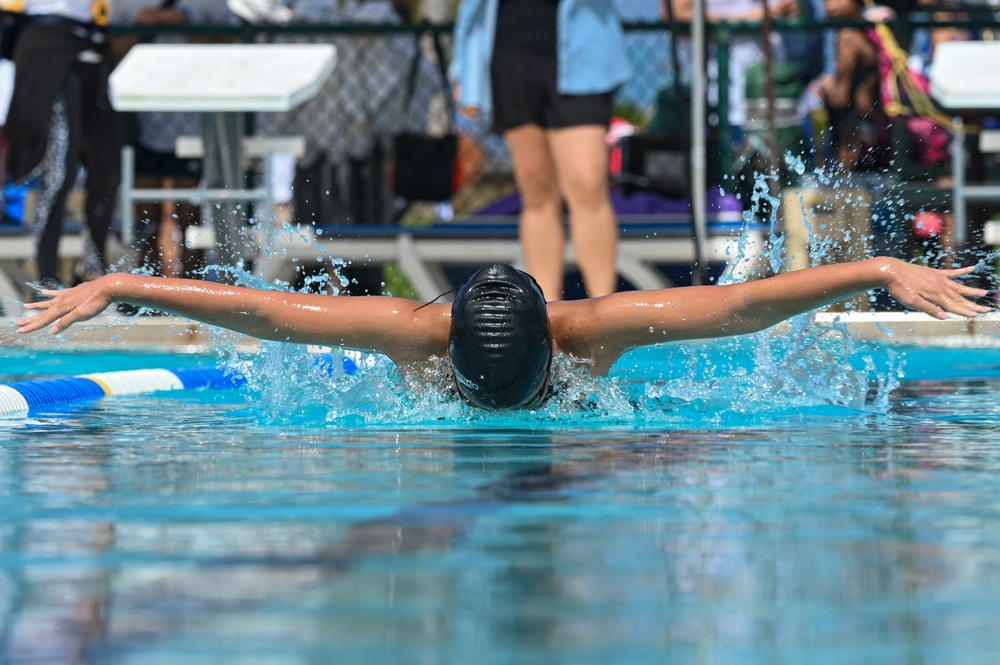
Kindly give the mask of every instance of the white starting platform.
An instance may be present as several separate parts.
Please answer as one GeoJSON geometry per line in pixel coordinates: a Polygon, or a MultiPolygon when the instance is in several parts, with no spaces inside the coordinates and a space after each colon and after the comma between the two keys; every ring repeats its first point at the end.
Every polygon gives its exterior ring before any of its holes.
{"type": "MultiPolygon", "coordinates": [[[[201,113],[201,142],[193,148],[188,139],[184,154],[204,156],[201,185],[191,189],[135,189],[134,184],[134,161],[129,147],[124,150],[121,198],[124,242],[132,244],[132,204],[137,201],[187,201],[205,203],[231,202],[236,203],[256,202],[259,219],[271,219],[271,203],[268,170],[270,152],[299,152],[304,148],[301,137],[284,140],[246,137],[245,112],[286,112],[316,95],[335,68],[336,50],[332,44],[141,44],[133,47],[110,76],[110,96],[113,107],[120,111],[184,111],[201,113]],[[246,188],[244,171],[250,158],[262,158],[263,170],[262,185],[246,188]]],[[[247,216],[233,205],[212,212],[213,229],[222,249],[218,258],[234,265],[255,255],[247,216]]]]}
{"type": "MultiPolygon", "coordinates": [[[[1000,112],[1000,41],[956,41],[943,43],[936,47],[930,82],[930,91],[935,100],[956,118],[959,125],[966,119],[1000,112]]],[[[1000,185],[966,182],[964,147],[965,133],[961,131],[952,134],[951,151],[953,183],[952,189],[956,244],[962,248],[968,237],[966,204],[971,201],[1000,201],[1000,185]]],[[[980,148],[981,152],[1000,152],[1000,130],[984,130],[979,133],[980,148]]],[[[989,244],[1000,244],[1000,229],[991,221],[985,230],[985,241],[989,244]]]]}

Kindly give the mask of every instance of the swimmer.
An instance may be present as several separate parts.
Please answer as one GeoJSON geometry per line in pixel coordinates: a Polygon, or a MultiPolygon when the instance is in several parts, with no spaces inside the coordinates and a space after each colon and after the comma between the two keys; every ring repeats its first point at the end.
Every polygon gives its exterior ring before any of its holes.
{"type": "Polygon", "coordinates": [[[418,302],[387,296],[334,297],[325,295],[251,289],[201,281],[112,273],[67,290],[41,290],[51,300],[24,305],[38,314],[16,321],[19,333],[30,333],[50,325],[53,335],[97,315],[115,302],[160,310],[266,340],[333,346],[383,354],[402,368],[446,356],[450,360],[458,393],[473,405],[488,409],[532,408],[547,397],[553,355],[558,352],[587,365],[594,375],[604,375],[625,351],[664,342],[737,335],[760,331],[798,314],[874,288],[885,288],[900,304],[943,320],[950,313],[970,318],[991,310],[970,300],[988,293],[956,281],[975,269],[936,270],[891,258],[875,258],[862,261],[809,268],[746,283],[625,292],[583,300],[546,302],[533,277],[504,263],[483,267],[457,290],[452,304],[418,302]]]}

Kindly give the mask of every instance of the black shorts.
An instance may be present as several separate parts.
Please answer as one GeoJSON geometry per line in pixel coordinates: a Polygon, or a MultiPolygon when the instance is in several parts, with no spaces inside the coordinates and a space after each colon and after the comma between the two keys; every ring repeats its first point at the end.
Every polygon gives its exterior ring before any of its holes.
{"type": "Polygon", "coordinates": [[[200,179],[201,173],[201,160],[193,158],[181,158],[173,154],[152,150],[138,143],[135,147],[135,170],[137,174],[163,176],[188,176],[200,179]]]}
{"type": "Polygon", "coordinates": [[[598,94],[572,95],[560,94],[557,90],[557,64],[555,56],[516,50],[496,50],[492,56],[491,73],[493,105],[492,128],[497,134],[525,125],[536,125],[546,129],[553,129],[589,125],[610,126],[614,91],[598,94]]]}

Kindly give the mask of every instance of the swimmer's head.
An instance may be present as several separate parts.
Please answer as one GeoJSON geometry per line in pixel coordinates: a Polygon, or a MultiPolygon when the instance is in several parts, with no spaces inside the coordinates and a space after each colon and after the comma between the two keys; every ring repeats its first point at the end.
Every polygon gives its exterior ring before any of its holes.
{"type": "Polygon", "coordinates": [[[477,271],[457,292],[452,307],[449,353],[459,393],[473,405],[491,409],[510,409],[529,406],[543,396],[548,381],[552,355],[552,342],[545,300],[540,288],[530,275],[505,264],[491,264],[477,271]]]}

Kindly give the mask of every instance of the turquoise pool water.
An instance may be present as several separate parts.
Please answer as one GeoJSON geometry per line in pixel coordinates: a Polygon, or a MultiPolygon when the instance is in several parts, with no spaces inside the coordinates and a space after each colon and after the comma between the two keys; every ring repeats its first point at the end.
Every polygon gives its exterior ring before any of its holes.
{"type": "MultiPolygon", "coordinates": [[[[994,663],[1000,650],[1000,407],[1000,350],[859,348],[838,335],[806,333],[779,343],[756,337],[723,344],[670,346],[629,355],[607,381],[570,380],[571,392],[590,409],[560,403],[541,413],[496,417],[474,414],[376,364],[357,379],[314,375],[304,350],[274,344],[254,358],[231,359],[252,377],[246,389],[128,396],[58,407],[0,423],[0,662],[216,663],[994,663]]],[[[136,368],[217,363],[217,356],[1,352],[0,380],[136,368]]]]}

